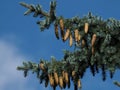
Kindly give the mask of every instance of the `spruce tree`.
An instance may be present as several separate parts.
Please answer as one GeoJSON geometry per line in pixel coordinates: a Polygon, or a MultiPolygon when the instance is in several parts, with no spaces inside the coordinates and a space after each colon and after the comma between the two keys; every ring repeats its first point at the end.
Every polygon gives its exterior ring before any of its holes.
{"type": "MultiPolygon", "coordinates": [[[[24,15],[28,15],[32,13],[33,13],[33,17],[40,17],[40,21],[36,23],[40,26],[40,30],[43,31],[47,29],[52,25],[54,25],[54,29],[55,35],[58,40],[60,39],[64,42],[68,40],[69,42],[69,46],[71,47],[75,47],[74,51],[72,52],[68,50],[65,50],[63,59],[59,60],[58,61],[55,57],[51,57],[51,60],[46,60],[42,59],[41,58],[39,63],[30,62],[23,62],[23,66],[19,66],[18,65],[17,70],[22,70],[24,73],[25,78],[27,76],[29,71],[33,71],[32,72],[37,74],[37,78],[41,81],[40,82],[45,84],[46,88],[50,82],[51,87],[53,87],[53,90],[55,90],[58,85],[61,89],[63,88],[65,89],[66,87],[70,88],[70,83],[73,82],[74,84],[74,90],[77,90],[78,88],[82,88],[81,80],[84,76],[84,72],[85,73],[87,69],[90,69],[92,75],[94,76],[101,71],[102,71],[102,81],[106,80],[106,71],[110,71],[110,78],[113,78],[113,76],[116,70],[120,68],[120,49],[119,51],[120,45],[120,21],[113,18],[110,18],[106,20],[103,20],[102,17],[93,15],[90,11],[86,16],[81,17],[81,18],[77,16],[70,18],[65,18],[62,16],[57,16],[56,11],[56,2],[55,0],[50,2],[50,8],[48,12],[47,12],[41,8],[43,7],[39,4],[38,5],[28,4],[21,2],[20,5],[21,5],[28,9],[24,14],[24,15]]],[[[116,85],[120,86],[119,82],[114,82],[116,85]]]]}

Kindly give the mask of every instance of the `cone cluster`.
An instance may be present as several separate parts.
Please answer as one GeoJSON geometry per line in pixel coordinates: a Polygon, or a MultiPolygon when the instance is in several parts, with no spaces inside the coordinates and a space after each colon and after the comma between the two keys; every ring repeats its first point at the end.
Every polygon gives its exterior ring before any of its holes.
{"type": "MultiPolygon", "coordinates": [[[[83,39],[80,33],[79,29],[75,29],[74,32],[70,32],[73,31],[69,28],[68,27],[65,31],[64,19],[61,18],[59,21],[59,25],[54,25],[55,29],[55,34],[57,39],[61,38],[59,36],[59,28],[60,26],[60,30],[62,41],[65,42],[68,38],[69,40],[69,46],[71,47],[73,45],[73,41],[78,42],[76,43],[81,43],[81,47],[84,47],[86,44],[85,40],[83,39]]],[[[95,52],[95,47],[94,47],[97,36],[98,35],[94,34],[92,35],[91,44],[91,50],[93,56],[95,52]]],[[[90,24],[86,23],[84,25],[84,32],[86,35],[89,31],[89,25],[90,24]]]]}
{"type": "MultiPolygon", "coordinates": [[[[60,22],[56,25],[54,25],[55,33],[56,38],[59,39],[60,38],[59,33],[59,29],[60,27],[60,32],[62,41],[65,42],[68,38],[69,40],[69,46],[71,47],[73,45],[73,41],[78,42],[76,43],[80,43],[81,40],[81,46],[84,47],[85,45],[86,44],[84,38],[83,40],[80,32],[79,29],[75,29],[74,32],[70,32],[73,31],[69,28],[65,28],[65,23],[63,22],[65,22],[63,18],[62,18],[58,21],[60,22]]],[[[96,38],[95,33],[92,38],[91,45],[92,43],[92,53],[94,53],[94,46],[93,48],[96,39],[94,38],[96,38]]],[[[86,23],[84,25],[84,33],[87,34],[89,30],[89,25],[90,24],[86,23]]]]}
{"type": "Polygon", "coordinates": [[[63,71],[61,75],[57,75],[59,74],[56,72],[54,72],[54,73],[50,75],[51,74],[48,74],[49,80],[51,87],[55,87],[59,85],[59,87],[62,88],[60,89],[65,88],[66,83],[67,85],[69,81],[68,74],[68,73],[63,71]]]}
{"type": "MultiPolygon", "coordinates": [[[[74,78],[72,79],[73,81],[74,82],[76,78],[76,72],[73,70],[71,73],[71,74],[66,71],[63,70],[61,73],[62,74],[57,73],[57,71],[54,71],[54,72],[47,75],[48,79],[46,80],[45,81],[45,86],[47,87],[48,86],[48,82],[49,82],[51,87],[56,88],[58,85],[61,89],[65,89],[67,85],[69,89],[70,87],[70,77],[74,78]]],[[[39,67],[43,72],[46,71],[44,67],[44,65],[45,64],[41,63],[40,62],[39,67]]],[[[83,87],[81,86],[81,82],[79,79],[75,82],[77,82],[78,89],[79,88],[83,87]]]]}

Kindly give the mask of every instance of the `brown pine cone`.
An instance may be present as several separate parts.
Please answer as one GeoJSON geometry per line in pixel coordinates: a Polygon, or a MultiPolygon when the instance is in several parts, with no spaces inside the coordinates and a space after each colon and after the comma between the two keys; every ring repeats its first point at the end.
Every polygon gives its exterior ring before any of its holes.
{"type": "Polygon", "coordinates": [[[78,41],[79,32],[77,28],[74,33],[75,33],[75,41],[78,41]]]}
{"type": "Polygon", "coordinates": [[[61,75],[59,78],[59,85],[62,90],[63,87],[63,77],[61,75]]]}
{"type": "Polygon", "coordinates": [[[69,38],[69,42],[70,48],[72,46],[73,42],[72,34],[70,34],[69,38]]]}
{"type": "Polygon", "coordinates": [[[55,71],[54,74],[55,83],[58,85],[58,75],[55,71]]]}
{"type": "Polygon", "coordinates": [[[88,23],[85,23],[85,25],[84,29],[85,33],[88,33],[88,29],[89,25],[88,23]]]}
{"type": "Polygon", "coordinates": [[[64,37],[64,41],[66,41],[68,38],[70,34],[70,29],[67,29],[64,37]]]}
{"type": "Polygon", "coordinates": [[[68,80],[69,82],[68,77],[68,73],[66,72],[64,73],[65,77],[64,75],[66,84],[68,84],[68,80]]]}
{"type": "Polygon", "coordinates": [[[60,24],[61,36],[61,37],[64,42],[64,20],[62,19],[60,19],[59,24],[60,24]]]}
{"type": "Polygon", "coordinates": [[[82,35],[78,34],[78,43],[81,39],[81,36],[82,35]]]}
{"type": "Polygon", "coordinates": [[[54,85],[54,81],[53,76],[49,74],[48,76],[49,78],[50,84],[53,88],[54,85]]]}
{"type": "Polygon", "coordinates": [[[96,34],[93,34],[91,42],[91,45],[94,46],[97,36],[96,34]]]}

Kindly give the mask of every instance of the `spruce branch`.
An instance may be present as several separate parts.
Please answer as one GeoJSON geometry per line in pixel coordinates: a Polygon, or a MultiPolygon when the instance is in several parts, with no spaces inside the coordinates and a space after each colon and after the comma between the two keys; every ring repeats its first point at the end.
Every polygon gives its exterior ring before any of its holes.
{"type": "Polygon", "coordinates": [[[31,4],[27,4],[23,2],[20,2],[20,6],[21,5],[29,9],[23,14],[26,15],[27,15],[33,12],[34,12],[34,17],[37,17],[39,15],[49,17],[49,14],[43,10],[42,9],[40,5],[37,5],[35,8],[35,6],[31,4]]]}
{"type": "Polygon", "coordinates": [[[56,78],[58,79],[60,77],[64,80],[60,83],[65,82],[62,85],[68,85],[66,86],[70,87],[70,82],[73,82],[75,86],[75,90],[78,85],[79,85],[79,88],[81,88],[81,82],[78,80],[83,78],[84,74],[89,67],[94,77],[97,74],[99,69],[101,69],[102,70],[103,82],[106,78],[106,72],[108,71],[112,72],[113,75],[115,71],[115,68],[119,68],[120,65],[118,64],[117,60],[114,60],[114,63],[108,64],[111,63],[106,60],[105,62],[102,58],[99,60],[97,59],[96,61],[96,58],[99,58],[99,55],[95,54],[95,56],[92,56],[93,60],[92,61],[87,59],[89,55],[89,51],[84,57],[85,51],[81,50],[77,50],[73,52],[65,51],[64,52],[64,58],[62,60],[58,60],[54,57],[51,57],[51,60],[47,60],[41,59],[39,64],[31,62],[23,62],[23,66],[20,66],[16,69],[24,71],[24,75],[25,77],[27,76],[29,71],[33,71],[32,72],[37,74],[37,78],[39,79],[42,84],[44,80],[45,82],[45,87],[47,87],[48,81],[53,88],[54,88],[58,85],[60,85],[60,89],[61,88],[67,88],[63,86],[62,87],[61,84],[55,83],[56,78]],[[65,73],[69,74],[65,77],[65,73]],[[56,75],[53,73],[56,73],[57,77],[53,75],[56,75]],[[95,67],[97,67],[97,71],[96,69],[95,67]],[[72,80],[69,79],[72,78],[72,80]],[[73,73],[74,71],[74,75],[73,73]],[[54,80],[54,84],[53,82],[54,80]],[[65,79],[66,78],[68,79],[65,79]]]}
{"type": "Polygon", "coordinates": [[[23,2],[20,2],[20,5],[24,6],[25,8],[29,8],[28,9],[24,14],[24,15],[28,15],[32,13],[34,13],[33,16],[34,17],[40,16],[40,18],[44,18],[44,20],[38,21],[37,24],[41,26],[40,27],[41,31],[42,31],[47,28],[48,29],[50,25],[56,18],[55,12],[56,6],[56,1],[51,1],[50,5],[50,9],[47,13],[46,11],[42,9],[42,6],[38,4],[39,5],[34,6],[36,5],[31,4],[27,4],[23,2]]]}
{"type": "MultiPolygon", "coordinates": [[[[42,84],[44,80],[45,82],[45,86],[46,88],[49,82],[52,87],[55,90],[56,86],[59,85],[61,89],[66,87],[67,85],[69,89],[71,80],[74,84],[76,90],[79,89],[76,87],[82,88],[81,83],[79,79],[82,79],[87,69],[89,68],[93,76],[100,72],[98,71],[101,70],[102,72],[102,77],[103,81],[106,80],[106,72],[109,71],[110,73],[110,77],[112,78],[114,74],[116,69],[120,69],[120,49],[119,51],[120,45],[120,21],[113,18],[110,18],[106,20],[103,20],[100,16],[96,16],[94,15],[90,12],[85,16],[81,17],[81,18],[77,16],[70,18],[65,18],[62,16],[56,16],[56,1],[51,1],[50,6],[50,10],[47,12],[41,8],[41,5],[33,6],[35,5],[29,4],[31,5],[22,2],[21,5],[29,9],[25,13],[25,15],[27,15],[33,12],[34,12],[34,17],[36,17],[40,15],[40,18],[44,18],[36,23],[40,26],[41,31],[46,30],[44,29],[49,29],[50,25],[54,24],[55,31],[55,35],[57,39],[61,38],[63,42],[69,40],[69,44],[70,46],[74,45],[75,49],[73,52],[68,51],[64,51],[64,55],[63,59],[59,60],[52,56],[50,61],[42,59],[39,64],[38,64],[31,62],[25,62],[24,61],[23,66],[20,66],[16,69],[24,71],[24,75],[26,78],[28,71],[36,72],[37,76],[37,77],[40,81],[42,84]]],[[[114,83],[119,86],[119,83],[114,83]]]]}

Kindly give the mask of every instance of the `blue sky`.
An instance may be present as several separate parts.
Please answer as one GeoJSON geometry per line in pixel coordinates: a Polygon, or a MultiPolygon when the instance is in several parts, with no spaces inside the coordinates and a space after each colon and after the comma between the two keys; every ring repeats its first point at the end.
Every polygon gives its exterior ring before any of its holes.
{"type": "MultiPolygon", "coordinates": [[[[0,67],[0,89],[3,90],[39,90],[37,89],[46,90],[51,90],[51,87],[45,88],[44,89],[44,85],[40,85],[38,80],[36,79],[35,75],[30,74],[27,78],[23,78],[23,72],[20,72],[16,70],[17,65],[22,65],[23,60],[24,61],[31,61],[36,62],[38,63],[40,58],[48,59],[49,60],[51,56],[55,56],[57,59],[61,59],[63,57],[63,53],[62,51],[63,49],[67,49],[72,50],[73,48],[74,47],[70,48],[67,42],[66,43],[62,43],[62,41],[56,39],[54,33],[53,26],[51,26],[49,30],[47,30],[44,32],[40,32],[39,27],[38,25],[37,27],[36,21],[40,19],[38,18],[33,18],[32,15],[26,16],[22,15],[26,9],[18,4],[22,1],[20,0],[11,0],[13,1],[7,0],[1,0],[0,7],[0,62],[1,60],[0,67]]],[[[66,18],[70,18],[76,15],[81,17],[85,15],[90,11],[95,15],[99,15],[106,19],[111,17],[115,18],[119,20],[120,18],[120,14],[119,10],[120,6],[120,1],[118,0],[112,1],[114,0],[92,0],[94,1],[88,0],[56,0],[58,1],[57,10],[57,15],[62,15],[66,17],[66,18]]],[[[117,71],[113,79],[110,79],[108,74],[107,80],[104,83],[102,80],[101,73],[92,78],[92,76],[88,70],[82,80],[83,90],[119,90],[120,88],[119,88],[111,83],[115,80],[116,80],[120,81],[119,75],[120,71],[117,71]]],[[[38,3],[42,4],[44,9],[48,11],[49,5],[49,1],[51,0],[21,0],[27,3],[29,3],[38,4],[38,3]]],[[[74,90],[72,86],[70,90],[74,90]]],[[[60,90],[59,87],[58,90],[60,90]]]]}

